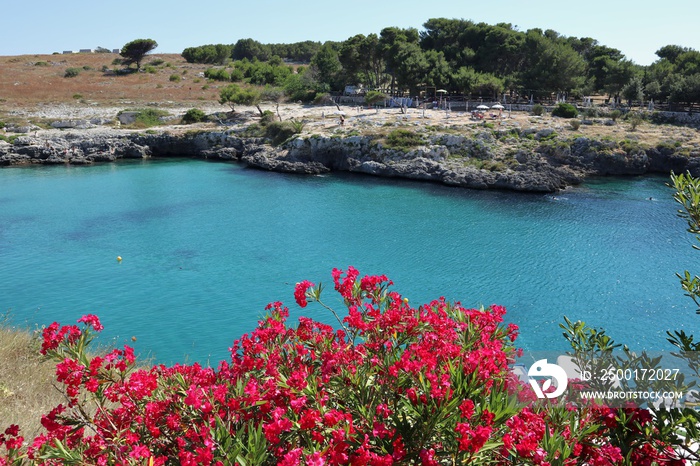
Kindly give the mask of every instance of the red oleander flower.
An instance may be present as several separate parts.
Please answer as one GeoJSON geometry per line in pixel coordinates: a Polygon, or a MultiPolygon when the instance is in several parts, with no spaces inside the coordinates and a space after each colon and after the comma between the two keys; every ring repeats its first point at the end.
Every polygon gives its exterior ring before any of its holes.
{"type": "Polygon", "coordinates": [[[474,413],[474,403],[472,400],[466,399],[461,403],[459,407],[461,414],[463,418],[468,419],[472,417],[474,413]]]}
{"type": "Polygon", "coordinates": [[[77,341],[81,334],[81,331],[75,326],[66,326],[60,327],[58,323],[54,322],[42,331],[42,337],[43,339],[40,351],[41,354],[45,355],[50,351],[56,350],[60,344],[66,341],[70,343],[77,341]]]}
{"type": "Polygon", "coordinates": [[[314,284],[307,280],[305,280],[296,284],[294,294],[295,299],[298,305],[303,308],[307,306],[307,298],[306,294],[308,289],[315,286],[314,284]]]}
{"type": "Polygon", "coordinates": [[[87,325],[92,327],[95,331],[100,332],[104,328],[100,321],[98,317],[92,314],[88,314],[81,317],[78,321],[78,323],[84,323],[87,325]]]}

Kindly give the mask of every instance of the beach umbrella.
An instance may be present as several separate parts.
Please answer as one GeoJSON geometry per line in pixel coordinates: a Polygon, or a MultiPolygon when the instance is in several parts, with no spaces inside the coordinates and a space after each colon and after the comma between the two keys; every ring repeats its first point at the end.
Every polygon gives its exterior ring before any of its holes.
{"type": "Polygon", "coordinates": [[[482,105],[477,106],[476,108],[480,110],[487,110],[490,108],[487,106],[482,104],[482,105]]]}
{"type": "Polygon", "coordinates": [[[491,107],[491,109],[504,109],[504,106],[500,104],[496,104],[491,107]]]}

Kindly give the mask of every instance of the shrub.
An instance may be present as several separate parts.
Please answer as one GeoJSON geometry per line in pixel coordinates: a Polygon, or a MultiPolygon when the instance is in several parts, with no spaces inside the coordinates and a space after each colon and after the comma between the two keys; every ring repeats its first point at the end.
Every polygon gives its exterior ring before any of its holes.
{"type": "Polygon", "coordinates": [[[262,115],[260,121],[261,126],[265,126],[278,120],[277,119],[277,118],[273,112],[269,110],[265,110],[262,115]]]}
{"type": "Polygon", "coordinates": [[[622,113],[621,111],[616,109],[616,110],[611,111],[609,115],[612,120],[615,121],[622,115],[622,113]]]}
{"type": "Polygon", "coordinates": [[[154,66],[149,65],[145,65],[142,69],[145,73],[154,74],[158,71],[157,70],[154,66]]]}
{"type": "MultiPolygon", "coordinates": [[[[263,128],[257,123],[251,123],[242,130],[241,135],[247,137],[256,138],[265,136],[265,132],[263,128]]],[[[226,117],[222,115],[222,118],[226,117]]]]}
{"type": "Polygon", "coordinates": [[[209,68],[204,71],[204,76],[209,79],[220,81],[230,81],[231,77],[230,73],[224,68],[209,68]]]}
{"type": "Polygon", "coordinates": [[[38,61],[33,65],[36,66],[41,66],[45,67],[49,65],[48,64],[46,61],[38,61]]]}
{"type": "Polygon", "coordinates": [[[540,104],[535,104],[532,108],[532,114],[536,116],[541,116],[543,115],[545,110],[543,106],[540,104]]]}
{"type": "Polygon", "coordinates": [[[316,95],[313,100],[313,104],[316,105],[325,105],[334,104],[334,101],[332,97],[329,93],[322,93],[316,95]]]}
{"type": "Polygon", "coordinates": [[[71,97],[76,100],[79,100],[83,98],[83,95],[78,93],[75,94],[71,97]]]}
{"type": "Polygon", "coordinates": [[[290,123],[296,135],[297,134],[301,134],[303,131],[306,125],[306,121],[304,120],[292,119],[291,118],[290,123]]]}
{"type": "Polygon", "coordinates": [[[206,114],[200,109],[193,108],[188,110],[182,118],[182,123],[187,124],[197,123],[206,120],[206,114]]]}
{"type": "Polygon", "coordinates": [[[637,141],[628,139],[624,139],[619,141],[618,145],[622,150],[628,154],[637,153],[642,150],[642,145],[637,141]]]}
{"type": "Polygon", "coordinates": [[[281,144],[296,134],[297,134],[295,127],[290,121],[279,122],[277,121],[273,121],[265,126],[264,133],[266,138],[271,140],[272,144],[277,145],[281,144]]]}
{"type": "Polygon", "coordinates": [[[77,76],[80,74],[81,70],[80,68],[72,67],[65,69],[64,76],[66,78],[72,78],[77,76]]]}
{"type": "Polygon", "coordinates": [[[15,140],[20,136],[18,135],[9,135],[11,136],[0,135],[0,140],[3,141],[4,141],[10,144],[14,144],[15,140]]]}
{"type": "Polygon", "coordinates": [[[171,74],[169,78],[170,81],[173,82],[180,82],[181,78],[181,76],[177,74],[171,74]]]}
{"type": "MultiPolygon", "coordinates": [[[[338,329],[302,316],[296,326],[288,324],[289,311],[280,301],[269,304],[256,329],[232,343],[230,360],[221,362],[216,370],[198,364],[137,368],[133,349],[128,346],[95,356],[86,353],[102,324],[95,315],[85,315],[77,321],[83,326],[52,324],[43,330],[41,352],[56,363],[56,377],[68,401],[47,413],[41,421],[47,431],[28,443],[28,455],[48,464],[191,464],[308,465],[337,464],[375,465],[510,464],[526,465],[623,464],[623,451],[630,464],[677,464],[675,451],[654,432],[649,410],[614,409],[583,400],[574,405],[554,398],[539,402],[530,386],[520,383],[508,369],[518,353],[514,346],[518,333],[517,325],[504,325],[504,307],[469,309],[441,298],[416,308],[391,288],[392,282],[385,276],[362,276],[352,266],[345,271],[333,269],[333,285],[348,310],[341,315],[322,301],[322,287],[305,280],[295,285],[294,298],[300,308],[316,302],[336,317],[338,329]]],[[[6,450],[2,464],[22,464],[24,443],[16,425],[8,427],[0,438],[0,447],[6,450]]],[[[565,334],[572,344],[600,349],[603,335],[568,321],[565,334]]]]}
{"type": "Polygon", "coordinates": [[[163,124],[163,117],[167,116],[170,114],[163,110],[152,108],[143,108],[145,109],[129,110],[137,112],[134,123],[131,126],[135,128],[147,128],[163,124]]]}
{"type": "Polygon", "coordinates": [[[577,130],[579,129],[581,125],[581,121],[577,119],[572,119],[569,124],[572,130],[577,130]]]}
{"type": "Polygon", "coordinates": [[[595,118],[600,116],[600,112],[598,108],[596,107],[589,107],[585,109],[583,113],[586,118],[595,118]]]}
{"type": "Polygon", "coordinates": [[[84,65],[82,68],[83,70],[88,71],[94,70],[93,69],[92,67],[88,65],[84,65]]]}
{"type": "Polygon", "coordinates": [[[368,91],[365,96],[365,103],[370,106],[384,102],[388,97],[387,95],[379,91],[368,91]]]}
{"type": "Polygon", "coordinates": [[[420,135],[407,129],[398,128],[391,131],[387,136],[386,141],[386,145],[391,148],[404,148],[402,149],[418,146],[424,143],[420,135]]]}
{"type": "Polygon", "coordinates": [[[627,119],[630,124],[631,130],[635,132],[637,128],[644,120],[643,116],[637,112],[632,112],[627,115],[627,119]]]}
{"type": "Polygon", "coordinates": [[[165,62],[163,59],[159,58],[155,58],[149,62],[149,65],[156,67],[164,64],[165,62]]]}
{"type": "Polygon", "coordinates": [[[235,68],[231,70],[230,75],[230,81],[235,82],[239,82],[243,80],[245,76],[243,71],[237,68],[235,68]]]}
{"type": "Polygon", "coordinates": [[[574,118],[578,115],[578,111],[574,105],[566,103],[559,103],[552,111],[552,115],[563,118],[574,118]]]}

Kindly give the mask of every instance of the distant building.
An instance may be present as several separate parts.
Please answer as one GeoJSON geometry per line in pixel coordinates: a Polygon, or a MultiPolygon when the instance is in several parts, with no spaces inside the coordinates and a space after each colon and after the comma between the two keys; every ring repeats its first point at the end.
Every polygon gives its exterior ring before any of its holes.
{"type": "MultiPolygon", "coordinates": [[[[61,52],[64,54],[91,53],[104,52],[110,53],[110,49],[99,48],[99,50],[95,49],[81,49],[78,51],[72,50],[68,50],[61,52]]],[[[119,54],[121,50],[122,49],[113,49],[112,48],[111,53],[119,54]]]]}

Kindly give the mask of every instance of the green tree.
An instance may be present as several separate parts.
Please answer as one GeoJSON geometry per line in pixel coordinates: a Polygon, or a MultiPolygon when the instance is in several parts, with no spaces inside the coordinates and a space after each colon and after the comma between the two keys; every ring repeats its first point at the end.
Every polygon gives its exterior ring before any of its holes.
{"type": "Polygon", "coordinates": [[[498,26],[489,27],[485,35],[483,45],[476,50],[475,59],[476,65],[482,72],[486,72],[501,76],[511,75],[518,72],[521,68],[524,57],[522,53],[525,36],[521,33],[510,29],[510,25],[505,25],[508,27],[498,26]]]}
{"type": "Polygon", "coordinates": [[[350,38],[341,44],[339,52],[339,60],[345,70],[346,78],[349,82],[357,83],[362,82],[368,87],[373,89],[380,88],[385,81],[384,77],[386,64],[384,58],[378,36],[374,33],[367,36],[359,34],[350,38]]]}
{"type": "Polygon", "coordinates": [[[260,102],[269,102],[275,104],[276,113],[280,122],[282,118],[279,112],[279,107],[281,103],[285,101],[285,92],[283,88],[279,87],[266,86],[261,92],[260,102]]]}
{"type": "Polygon", "coordinates": [[[557,92],[568,92],[582,87],[585,81],[586,64],[582,57],[566,42],[556,41],[546,35],[539,30],[529,30],[527,34],[524,45],[527,56],[521,76],[521,86],[533,94],[548,95],[557,92]]]}
{"type": "Polygon", "coordinates": [[[183,50],[182,55],[188,63],[220,64],[221,65],[225,64],[227,60],[231,59],[233,45],[216,44],[214,45],[207,45],[196,47],[190,47],[183,50]]]}
{"type": "Polygon", "coordinates": [[[235,84],[230,84],[220,90],[220,96],[219,103],[230,106],[233,113],[235,113],[235,105],[256,105],[261,115],[264,114],[263,113],[259,106],[261,96],[259,92],[251,88],[242,88],[235,84]]]}
{"type": "MultiPolygon", "coordinates": [[[[386,64],[386,71],[391,77],[390,87],[392,95],[399,81],[398,76],[401,72],[402,62],[405,58],[401,52],[405,52],[407,47],[418,52],[421,52],[419,45],[419,35],[417,30],[413,28],[406,29],[402,29],[394,27],[383,28],[380,34],[379,45],[382,51],[383,57],[386,64]]],[[[403,88],[409,88],[412,86],[404,84],[403,88]]]]}
{"type": "Polygon", "coordinates": [[[642,82],[642,78],[639,76],[634,76],[629,82],[622,90],[622,97],[628,101],[628,106],[632,106],[633,101],[639,101],[641,106],[644,98],[644,86],[642,82]]]}
{"type": "Polygon", "coordinates": [[[700,102],[700,73],[687,76],[676,75],[674,80],[670,87],[671,90],[669,100],[676,103],[691,104],[700,102]]]}
{"type": "Polygon", "coordinates": [[[639,71],[639,67],[629,60],[614,61],[607,59],[602,68],[605,76],[602,83],[602,90],[617,101],[623,89],[639,71]]]}
{"type": "Polygon", "coordinates": [[[677,72],[685,76],[696,74],[700,72],[700,52],[693,50],[688,50],[682,54],[678,57],[675,64],[677,72]]]}
{"type": "Polygon", "coordinates": [[[146,54],[155,49],[158,45],[156,41],[151,39],[137,39],[124,45],[119,53],[123,57],[122,64],[128,66],[135,62],[137,67],[137,71],[140,70],[141,63],[146,54]]]}
{"type": "Polygon", "coordinates": [[[263,61],[267,60],[271,57],[270,47],[250,38],[240,39],[234,44],[232,52],[232,59],[237,60],[247,59],[250,60],[257,59],[263,61]]]}
{"type": "Polygon", "coordinates": [[[426,79],[428,85],[439,87],[445,87],[450,81],[451,74],[449,65],[445,58],[444,54],[440,51],[430,50],[424,53],[428,67],[428,71],[426,79]]]}
{"type": "Polygon", "coordinates": [[[384,93],[377,91],[368,91],[365,96],[365,103],[368,105],[373,105],[383,101],[387,99],[388,98],[384,93]]]}
{"type": "Polygon", "coordinates": [[[415,43],[404,42],[396,45],[395,50],[395,62],[393,66],[392,73],[396,80],[396,85],[399,90],[409,90],[411,95],[418,95],[421,85],[425,85],[429,67],[429,63],[419,45],[415,43]]]}
{"type": "Polygon", "coordinates": [[[664,59],[669,61],[670,63],[675,64],[678,57],[690,50],[686,47],[684,47],[677,45],[667,45],[654,52],[660,59],[664,59]]]}
{"type": "Polygon", "coordinates": [[[327,84],[331,88],[339,86],[338,80],[342,67],[338,57],[338,54],[330,44],[324,44],[318,51],[311,60],[311,67],[316,76],[316,80],[321,83],[327,84]]]}

